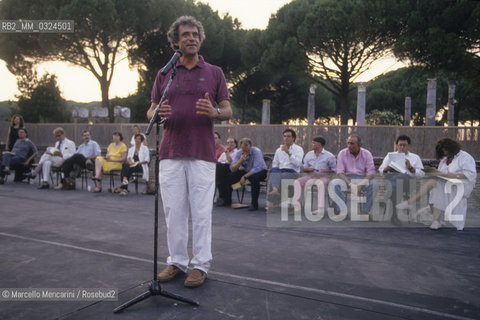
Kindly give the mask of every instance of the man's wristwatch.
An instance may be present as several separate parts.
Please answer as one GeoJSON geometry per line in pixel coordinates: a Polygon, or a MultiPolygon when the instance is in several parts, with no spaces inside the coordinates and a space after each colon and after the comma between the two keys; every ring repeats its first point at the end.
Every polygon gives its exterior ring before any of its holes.
{"type": "Polygon", "coordinates": [[[216,109],[217,111],[217,116],[221,115],[221,111],[220,108],[217,107],[216,109]]]}

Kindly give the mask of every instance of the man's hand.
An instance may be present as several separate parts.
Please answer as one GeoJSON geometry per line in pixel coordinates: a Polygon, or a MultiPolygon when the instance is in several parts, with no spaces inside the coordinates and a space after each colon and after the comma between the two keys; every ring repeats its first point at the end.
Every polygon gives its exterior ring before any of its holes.
{"type": "Polygon", "coordinates": [[[354,196],[357,196],[358,195],[359,187],[361,187],[355,184],[351,183],[350,186],[351,190],[351,194],[354,196]]]}
{"type": "Polygon", "coordinates": [[[243,176],[242,176],[239,182],[240,182],[241,185],[244,186],[246,182],[246,178],[243,176]]]}
{"type": "Polygon", "coordinates": [[[408,159],[406,159],[405,162],[406,167],[410,172],[415,173],[416,170],[413,167],[408,159]]]}
{"type": "Polygon", "coordinates": [[[248,160],[249,156],[249,154],[243,153],[242,153],[240,157],[241,162],[243,162],[247,160],[248,160]]]}
{"type": "Polygon", "coordinates": [[[197,100],[196,104],[196,108],[197,110],[195,114],[208,116],[210,118],[215,118],[219,115],[217,110],[212,104],[210,100],[209,95],[208,93],[205,93],[204,98],[201,98],[197,100]]]}
{"type": "Polygon", "coordinates": [[[167,118],[172,115],[171,114],[172,107],[168,104],[168,99],[165,99],[160,107],[158,115],[162,118],[167,118]]]}

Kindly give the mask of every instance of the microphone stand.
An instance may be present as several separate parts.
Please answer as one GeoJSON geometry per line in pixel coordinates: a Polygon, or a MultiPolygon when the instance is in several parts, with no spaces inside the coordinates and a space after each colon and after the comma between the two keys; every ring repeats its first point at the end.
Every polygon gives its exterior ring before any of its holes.
{"type": "Polygon", "coordinates": [[[160,107],[165,99],[171,84],[177,72],[176,66],[173,66],[171,76],[162,96],[161,100],[156,109],[145,134],[149,135],[154,124],[156,123],[156,144],[155,177],[155,197],[154,230],[154,246],[153,269],[153,279],[150,285],[149,290],[121,305],[113,310],[114,313],[118,313],[127,308],[152,296],[163,296],[172,299],[190,304],[196,306],[200,306],[199,302],[169,292],[162,289],[160,283],[156,278],[157,274],[157,259],[158,237],[158,211],[159,207],[158,203],[159,197],[158,195],[159,191],[159,137],[160,125],[167,121],[167,118],[159,118],[158,115],[160,107]]]}

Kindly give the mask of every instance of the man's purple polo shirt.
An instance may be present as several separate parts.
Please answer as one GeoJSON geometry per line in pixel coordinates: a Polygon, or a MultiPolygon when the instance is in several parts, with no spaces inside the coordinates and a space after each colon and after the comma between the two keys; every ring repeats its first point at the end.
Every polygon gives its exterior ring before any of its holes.
{"type": "MultiPolygon", "coordinates": [[[[229,100],[229,94],[223,72],[219,67],[206,63],[201,55],[196,66],[188,71],[178,60],[177,64],[178,72],[167,94],[168,104],[172,106],[172,114],[164,125],[163,136],[159,152],[159,159],[192,158],[213,162],[217,162],[214,136],[214,120],[204,115],[197,115],[195,106],[198,99],[203,98],[207,91],[213,106],[224,100],[229,100]]],[[[157,75],[151,94],[151,101],[158,104],[171,75],[171,71],[163,77],[160,70],[157,75]]]]}
{"type": "Polygon", "coordinates": [[[355,158],[349,151],[347,147],[338,153],[337,160],[337,174],[343,173],[344,174],[353,174],[360,175],[375,174],[375,168],[372,155],[367,149],[361,148],[359,154],[355,158]]]}

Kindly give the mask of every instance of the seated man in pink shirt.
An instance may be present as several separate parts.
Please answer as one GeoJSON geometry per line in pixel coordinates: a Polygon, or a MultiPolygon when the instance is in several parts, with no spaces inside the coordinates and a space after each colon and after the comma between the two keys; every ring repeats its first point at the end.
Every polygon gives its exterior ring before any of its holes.
{"type": "MultiPolygon", "coordinates": [[[[366,188],[366,203],[362,204],[361,214],[370,214],[373,202],[378,192],[379,186],[377,182],[373,178],[376,171],[375,170],[372,154],[367,150],[361,147],[361,138],[357,135],[351,135],[347,141],[347,148],[340,151],[337,157],[337,173],[338,177],[345,182],[351,191],[352,195],[357,195],[362,188],[366,188]]],[[[335,187],[335,192],[343,201],[345,204],[345,196],[338,182],[339,178],[331,181],[335,187]]],[[[346,210],[346,208],[340,208],[337,204],[337,208],[340,212],[346,210]]]]}

